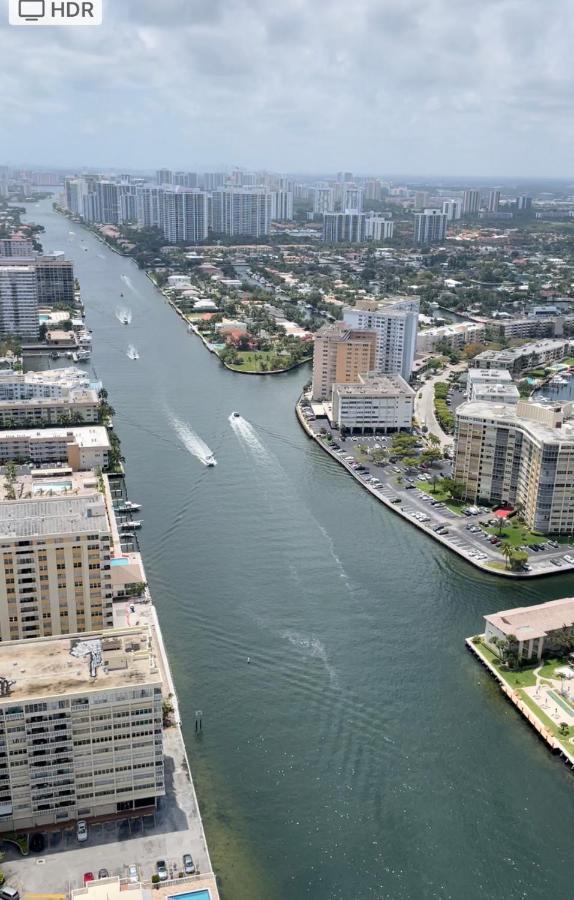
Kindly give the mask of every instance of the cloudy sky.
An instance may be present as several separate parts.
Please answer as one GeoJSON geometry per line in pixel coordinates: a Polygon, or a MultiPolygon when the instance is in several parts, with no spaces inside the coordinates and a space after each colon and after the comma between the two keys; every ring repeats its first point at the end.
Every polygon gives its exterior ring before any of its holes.
{"type": "Polygon", "coordinates": [[[0,162],[123,168],[215,168],[224,164],[292,172],[329,172],[347,168],[357,173],[570,176],[573,168],[574,7],[571,0],[257,0],[104,0],[104,25],[94,28],[29,28],[8,26],[8,0],[0,0],[0,162]]]}

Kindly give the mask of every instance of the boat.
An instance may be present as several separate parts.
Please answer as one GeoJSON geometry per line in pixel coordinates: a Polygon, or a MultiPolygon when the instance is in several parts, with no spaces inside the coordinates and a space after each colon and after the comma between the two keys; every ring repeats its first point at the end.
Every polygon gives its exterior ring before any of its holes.
{"type": "Polygon", "coordinates": [[[119,506],[119,511],[137,511],[141,509],[141,504],[127,500],[126,500],[120,508],[119,506]]]}
{"type": "Polygon", "coordinates": [[[53,351],[50,355],[52,360],[56,360],[59,358],[59,354],[55,351],[53,351]]]}
{"type": "Polygon", "coordinates": [[[138,520],[132,520],[134,521],[124,522],[119,524],[119,529],[122,531],[126,531],[130,529],[138,529],[142,527],[142,521],[138,520]]]}
{"type": "Polygon", "coordinates": [[[232,414],[233,417],[238,418],[240,417],[240,413],[236,411],[233,411],[232,414]]]}
{"type": "Polygon", "coordinates": [[[139,358],[139,353],[135,347],[131,346],[130,346],[127,351],[127,355],[129,359],[134,360],[140,359],[139,358]]]}
{"type": "Polygon", "coordinates": [[[125,325],[129,325],[129,319],[127,315],[123,315],[120,319],[121,324],[125,325]]]}
{"type": "Polygon", "coordinates": [[[80,362],[89,360],[91,356],[90,350],[83,348],[79,348],[76,352],[77,361],[81,361],[80,362]]]}
{"type": "Polygon", "coordinates": [[[216,461],[213,455],[214,454],[211,454],[205,458],[205,465],[209,467],[213,467],[216,465],[216,461]]]}

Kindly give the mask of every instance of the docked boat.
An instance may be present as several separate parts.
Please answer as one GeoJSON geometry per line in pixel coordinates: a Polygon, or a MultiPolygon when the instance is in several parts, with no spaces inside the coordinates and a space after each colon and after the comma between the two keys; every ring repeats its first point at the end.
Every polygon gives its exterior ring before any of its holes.
{"type": "Polygon", "coordinates": [[[126,511],[139,511],[141,508],[141,504],[127,500],[122,504],[121,510],[126,511]]]}
{"type": "Polygon", "coordinates": [[[81,362],[88,361],[91,357],[91,353],[88,349],[84,348],[79,348],[76,352],[77,361],[81,362]]]}
{"type": "Polygon", "coordinates": [[[142,526],[142,520],[134,520],[132,521],[124,522],[119,524],[119,529],[124,532],[133,529],[140,529],[142,526]]]}

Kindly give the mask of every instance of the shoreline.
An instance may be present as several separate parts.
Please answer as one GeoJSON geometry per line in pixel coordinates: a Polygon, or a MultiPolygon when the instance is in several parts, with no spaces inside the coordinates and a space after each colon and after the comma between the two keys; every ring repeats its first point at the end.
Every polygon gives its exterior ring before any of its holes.
{"type": "Polygon", "coordinates": [[[300,425],[308,436],[329,456],[333,459],[365,490],[374,498],[411,525],[415,527],[428,537],[433,539],[468,564],[491,576],[519,581],[536,578],[544,578],[560,574],[564,575],[572,573],[572,568],[555,569],[554,571],[542,572],[514,572],[510,570],[492,568],[481,561],[468,556],[444,537],[408,515],[402,508],[402,504],[394,504],[384,497],[374,488],[359,477],[355,471],[344,460],[317,437],[306,421],[301,411],[300,404],[303,395],[301,393],[294,408],[300,425]]]}
{"type": "Polygon", "coordinates": [[[473,637],[465,638],[465,644],[467,648],[498,683],[501,691],[544,742],[553,755],[560,755],[563,763],[569,766],[574,770],[574,748],[571,753],[559,742],[544,723],[536,714],[520,697],[517,691],[512,688],[492,664],[482,654],[478,646],[473,641],[473,637]]]}

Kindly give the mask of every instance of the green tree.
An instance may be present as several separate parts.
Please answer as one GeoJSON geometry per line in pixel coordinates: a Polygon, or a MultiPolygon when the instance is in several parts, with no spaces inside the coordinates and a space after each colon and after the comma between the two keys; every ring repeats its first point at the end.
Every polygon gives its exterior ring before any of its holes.
{"type": "Polygon", "coordinates": [[[506,568],[509,568],[510,561],[513,555],[513,550],[512,546],[508,541],[504,541],[500,546],[500,550],[504,557],[506,562],[506,568]]]}

